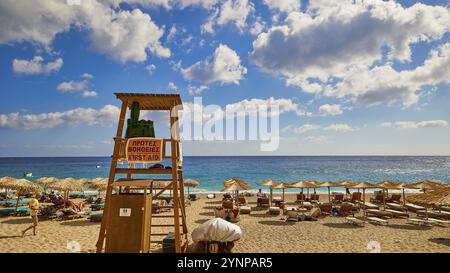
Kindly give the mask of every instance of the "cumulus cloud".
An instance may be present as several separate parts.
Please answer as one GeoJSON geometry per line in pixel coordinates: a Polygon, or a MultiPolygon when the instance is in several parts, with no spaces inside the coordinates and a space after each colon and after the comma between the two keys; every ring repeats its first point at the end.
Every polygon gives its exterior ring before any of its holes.
{"type": "Polygon", "coordinates": [[[159,41],[165,31],[156,25],[149,15],[138,9],[134,9],[130,11],[118,8],[117,3],[123,1],[81,1],[81,5],[67,5],[65,1],[54,0],[40,1],[35,0],[27,1],[4,0],[0,2],[0,39],[0,43],[21,42],[34,42],[42,45],[47,48],[51,46],[56,35],[74,28],[87,30],[93,47],[99,52],[107,55],[120,62],[134,61],[139,62],[146,61],[148,51],[158,57],[170,57],[170,49],[163,47],[159,41]]]}
{"type": "Polygon", "coordinates": [[[168,90],[173,91],[177,91],[178,89],[178,88],[173,82],[169,82],[167,88],[168,90]]]}
{"type": "MultiPolygon", "coordinates": [[[[379,88],[367,84],[357,76],[361,70],[371,71],[373,66],[385,58],[392,61],[408,62],[411,58],[411,45],[421,42],[428,42],[438,40],[450,30],[450,12],[447,7],[426,5],[418,3],[410,7],[403,7],[395,1],[370,0],[372,1],[317,1],[310,1],[311,8],[304,12],[291,12],[286,18],[283,24],[274,26],[266,32],[260,34],[253,43],[253,50],[250,57],[263,71],[286,78],[287,84],[297,86],[307,93],[323,93],[330,96],[343,97],[348,96],[352,102],[372,105],[383,102],[393,103],[398,102],[408,106],[417,101],[416,89],[397,84],[390,80],[372,80],[383,86],[379,88]],[[347,89],[334,86],[334,82],[346,81],[352,75],[359,83],[357,87],[347,89]],[[385,57],[382,51],[387,48],[389,53],[385,57]]],[[[388,61],[380,71],[372,71],[381,74],[393,74],[398,73],[388,61]]],[[[428,83],[427,77],[416,77],[417,82],[428,83]]],[[[444,74],[444,67],[440,65],[438,75],[444,74]]]]}
{"type": "Polygon", "coordinates": [[[301,1],[299,0],[264,0],[264,4],[268,6],[270,8],[269,9],[287,13],[300,10],[301,1]]]}
{"type": "Polygon", "coordinates": [[[195,86],[189,85],[187,89],[188,93],[191,95],[197,95],[202,93],[208,90],[208,86],[204,85],[199,86],[195,86]]]}
{"type": "Polygon", "coordinates": [[[224,0],[213,12],[202,26],[202,32],[214,33],[214,26],[223,26],[229,24],[233,24],[239,31],[243,32],[246,26],[247,17],[254,11],[254,5],[248,0],[224,0]]]}
{"type": "Polygon", "coordinates": [[[85,73],[81,75],[82,80],[72,80],[63,82],[58,85],[56,89],[60,92],[63,93],[71,93],[76,92],[80,93],[84,97],[96,97],[97,95],[96,91],[88,90],[91,86],[92,85],[90,81],[94,76],[90,74],[85,73]]]}
{"type": "Polygon", "coordinates": [[[222,84],[239,84],[240,80],[242,80],[247,72],[247,69],[241,65],[241,61],[239,56],[236,52],[225,45],[221,44],[216,49],[212,58],[198,62],[191,66],[181,70],[182,74],[185,79],[199,81],[208,84],[216,82],[220,82],[222,84]]]}
{"type": "Polygon", "coordinates": [[[120,112],[119,108],[113,105],[106,105],[100,109],[86,108],[77,108],[61,112],[53,112],[37,114],[22,114],[18,112],[6,114],[0,114],[0,128],[31,129],[47,129],[62,126],[66,126],[73,127],[81,125],[96,126],[111,126],[116,122],[120,112]]]}
{"type": "Polygon", "coordinates": [[[347,124],[343,123],[339,123],[335,124],[332,124],[324,128],[325,131],[331,131],[338,132],[342,132],[342,133],[354,131],[354,129],[347,124]]]}
{"type": "Polygon", "coordinates": [[[382,127],[393,127],[401,129],[414,129],[432,127],[444,127],[448,126],[448,122],[445,120],[428,120],[424,121],[417,122],[413,121],[406,121],[388,122],[384,122],[379,125],[382,127]]]}
{"type": "Polygon", "coordinates": [[[302,139],[304,140],[304,141],[317,144],[327,144],[331,143],[331,141],[329,137],[325,136],[308,136],[302,139]]]}
{"type": "Polygon", "coordinates": [[[59,71],[63,64],[62,58],[59,58],[52,62],[44,63],[44,59],[40,56],[35,56],[32,60],[14,59],[12,65],[13,71],[18,74],[29,74],[27,75],[36,74],[50,74],[48,73],[59,71]]]}
{"type": "Polygon", "coordinates": [[[305,124],[301,126],[293,129],[294,132],[298,134],[303,134],[310,131],[314,131],[320,129],[321,127],[321,126],[314,124],[305,124]]]}
{"type": "Polygon", "coordinates": [[[343,113],[343,110],[341,109],[341,105],[337,104],[324,104],[319,107],[319,114],[325,116],[332,116],[339,115],[343,113]]]}
{"type": "Polygon", "coordinates": [[[156,65],[152,64],[150,64],[145,67],[148,72],[150,75],[153,74],[153,73],[156,69],[156,65]]]}

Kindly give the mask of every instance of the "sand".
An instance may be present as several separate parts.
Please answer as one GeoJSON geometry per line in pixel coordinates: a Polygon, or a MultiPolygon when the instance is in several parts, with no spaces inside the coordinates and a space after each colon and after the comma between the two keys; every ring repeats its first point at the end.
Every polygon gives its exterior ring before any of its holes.
{"type": "MultiPolygon", "coordinates": [[[[345,217],[325,217],[316,222],[300,222],[286,223],[280,219],[284,216],[270,216],[264,211],[252,211],[251,215],[242,215],[239,224],[243,232],[243,237],[236,244],[232,252],[368,252],[367,246],[370,241],[375,241],[380,244],[381,252],[450,252],[450,228],[437,226],[427,227],[408,224],[405,219],[391,219],[389,226],[382,226],[367,224],[363,227],[357,227],[346,223],[345,217]]],[[[20,237],[20,231],[30,225],[31,221],[30,217],[1,217],[0,222],[0,252],[68,252],[67,244],[73,240],[80,244],[81,252],[94,252],[100,225],[99,223],[93,223],[86,219],[79,219],[63,221],[43,221],[39,223],[37,236],[33,236],[31,230],[24,238],[20,237]]],[[[221,195],[212,200],[203,195],[199,200],[191,202],[191,206],[187,207],[188,228],[191,232],[195,227],[213,217],[213,208],[221,203],[221,195]]],[[[256,197],[247,198],[251,207],[256,207],[256,197]]],[[[293,204],[294,195],[286,195],[287,202],[293,204]]],[[[326,194],[320,197],[327,200],[326,194]]]]}

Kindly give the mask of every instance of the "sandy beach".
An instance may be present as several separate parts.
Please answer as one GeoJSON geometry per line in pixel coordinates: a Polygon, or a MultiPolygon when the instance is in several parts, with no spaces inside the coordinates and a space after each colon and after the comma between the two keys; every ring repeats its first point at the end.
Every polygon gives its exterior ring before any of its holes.
{"type": "MultiPolygon", "coordinates": [[[[450,252],[450,243],[449,228],[436,226],[428,227],[408,224],[405,219],[391,219],[388,226],[380,226],[372,224],[367,224],[363,227],[354,226],[347,223],[345,217],[337,217],[331,216],[323,218],[316,222],[297,222],[285,223],[281,214],[277,216],[268,215],[266,210],[257,211],[253,210],[250,215],[241,215],[239,225],[243,232],[243,236],[236,244],[233,251],[239,253],[254,252],[368,252],[367,245],[370,241],[380,242],[381,252],[450,252]]],[[[97,240],[100,224],[91,222],[87,218],[62,221],[41,221],[38,228],[38,233],[35,237],[28,233],[24,238],[20,237],[20,231],[29,225],[31,221],[29,217],[1,217],[0,222],[0,252],[68,252],[67,245],[71,240],[79,243],[81,247],[81,252],[95,252],[95,244],[97,240]]],[[[205,195],[201,195],[200,199],[192,202],[187,208],[187,221],[190,232],[200,224],[214,217],[213,208],[221,204],[221,195],[213,199],[207,199],[205,195]]],[[[247,197],[250,207],[256,207],[256,197],[247,197]]],[[[287,204],[292,204],[296,195],[286,195],[287,204]]],[[[321,194],[321,200],[325,201],[328,197],[321,194]]],[[[158,251],[158,246],[154,245],[154,250],[158,251]]]]}

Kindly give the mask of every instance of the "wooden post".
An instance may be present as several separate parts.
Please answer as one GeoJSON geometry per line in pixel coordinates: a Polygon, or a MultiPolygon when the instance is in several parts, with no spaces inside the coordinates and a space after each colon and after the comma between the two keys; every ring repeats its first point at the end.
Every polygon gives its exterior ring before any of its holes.
{"type": "Polygon", "coordinates": [[[107,222],[108,221],[110,202],[110,197],[112,193],[112,183],[114,183],[115,177],[115,172],[117,164],[118,156],[120,151],[123,129],[127,107],[128,102],[125,99],[122,103],[116,137],[114,140],[114,148],[112,157],[110,170],[107,190],[105,198],[105,206],[102,219],[98,240],[96,245],[98,254],[102,251],[104,242],[107,222]]]}
{"type": "Polygon", "coordinates": [[[173,114],[173,106],[170,112],[170,117],[171,139],[171,148],[172,170],[173,193],[174,207],[174,221],[175,243],[175,249],[176,253],[181,253],[181,242],[179,218],[179,210],[180,210],[178,186],[178,173],[177,150],[177,146],[178,148],[177,141],[178,141],[177,130],[175,124],[177,119],[173,114]]]}

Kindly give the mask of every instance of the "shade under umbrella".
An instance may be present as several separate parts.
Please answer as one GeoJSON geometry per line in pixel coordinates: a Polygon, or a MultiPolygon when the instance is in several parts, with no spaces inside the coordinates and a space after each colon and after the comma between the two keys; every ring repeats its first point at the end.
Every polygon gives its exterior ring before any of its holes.
{"type": "Polygon", "coordinates": [[[189,192],[190,187],[196,188],[199,184],[200,183],[196,180],[192,179],[187,179],[185,180],[184,181],[184,187],[185,185],[188,189],[188,197],[190,193],[189,192]]]}

